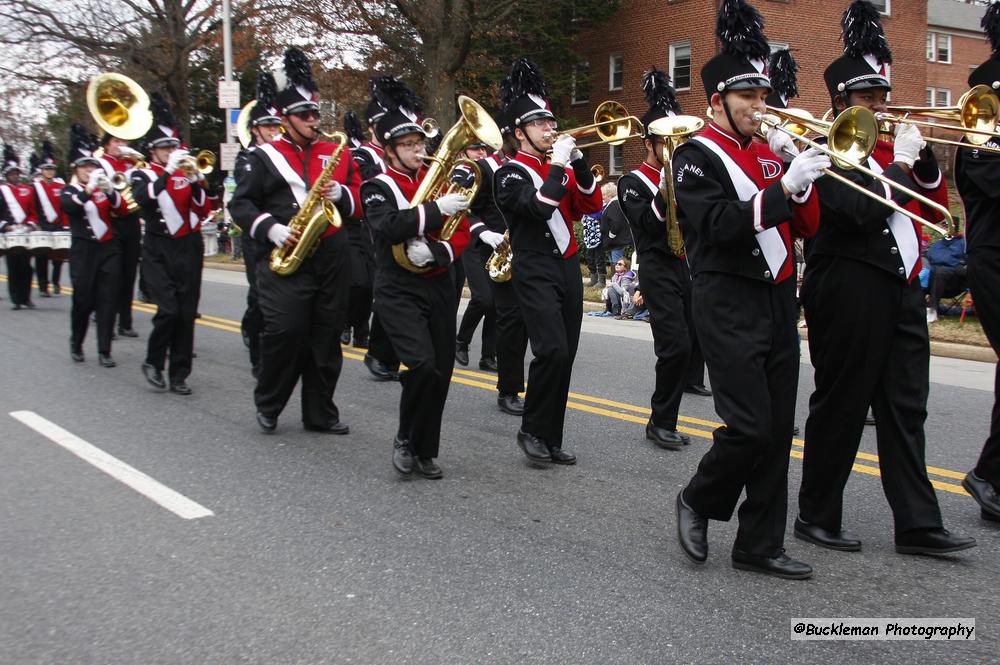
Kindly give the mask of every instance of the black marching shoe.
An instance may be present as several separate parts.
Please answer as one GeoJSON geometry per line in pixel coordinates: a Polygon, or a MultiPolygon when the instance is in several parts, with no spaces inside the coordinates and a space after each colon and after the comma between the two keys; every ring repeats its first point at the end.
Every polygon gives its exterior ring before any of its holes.
{"type": "Polygon", "coordinates": [[[47,298],[51,298],[50,294],[48,290],[43,290],[45,291],[40,291],[40,297],[47,298]]]}
{"type": "Polygon", "coordinates": [[[702,383],[697,385],[688,385],[684,387],[683,392],[690,394],[701,396],[711,396],[712,394],[710,390],[706,388],[702,383]]]}
{"type": "Polygon", "coordinates": [[[440,467],[436,464],[432,458],[428,458],[414,457],[413,470],[419,475],[428,479],[439,479],[443,477],[443,473],[440,467]]]}
{"type": "Polygon", "coordinates": [[[813,569],[809,564],[789,558],[783,551],[773,558],[765,555],[752,555],[735,548],[732,553],[732,564],[735,569],[761,573],[779,578],[793,580],[801,580],[810,578],[813,574],[813,569]]]}
{"type": "Polygon", "coordinates": [[[895,540],[895,548],[898,553],[907,554],[941,555],[968,549],[976,546],[975,538],[952,534],[942,527],[929,529],[917,529],[903,532],[896,535],[895,540]]]}
{"type": "Polygon", "coordinates": [[[1000,496],[994,486],[988,481],[979,477],[971,470],[965,477],[962,482],[962,486],[982,508],[983,512],[991,514],[998,519],[1000,519],[1000,496]]]}
{"type": "Polygon", "coordinates": [[[549,445],[548,448],[552,462],[556,464],[569,465],[575,465],[577,460],[575,455],[567,451],[561,449],[561,447],[549,445]]]}
{"type": "Polygon", "coordinates": [[[264,433],[268,434],[272,434],[275,432],[277,425],[277,418],[267,416],[260,412],[256,412],[256,419],[257,423],[264,433]]]}
{"type": "Polygon", "coordinates": [[[142,368],[142,372],[148,383],[160,390],[166,389],[167,385],[162,372],[150,363],[143,363],[142,368]]]}
{"type": "Polygon", "coordinates": [[[80,363],[85,361],[85,357],[81,347],[70,346],[70,356],[73,361],[80,363]]]}
{"type": "Polygon", "coordinates": [[[677,494],[676,504],[678,540],[684,553],[695,563],[702,564],[707,560],[708,553],[707,532],[708,521],[693,510],[683,499],[683,490],[677,494]]]}
{"type": "Polygon", "coordinates": [[[365,354],[363,362],[371,374],[377,379],[383,381],[398,380],[399,376],[398,371],[394,371],[390,369],[383,363],[369,354],[365,354]]]}
{"type": "Polygon", "coordinates": [[[28,300],[28,301],[24,303],[24,306],[29,309],[36,309],[36,305],[30,300],[28,300]]]}
{"type": "Polygon", "coordinates": [[[107,368],[111,368],[116,367],[116,363],[110,354],[101,353],[98,357],[99,364],[103,367],[107,368]]]}
{"type": "Polygon", "coordinates": [[[304,429],[308,431],[338,435],[344,435],[348,434],[350,430],[348,425],[338,420],[328,427],[323,427],[304,424],[304,429]]]}
{"type": "Polygon", "coordinates": [[[649,421],[646,426],[646,438],[652,441],[659,447],[668,450],[677,450],[686,445],[690,444],[690,437],[673,430],[658,426],[649,421]]]}
{"type": "Polygon", "coordinates": [[[495,372],[499,371],[498,370],[497,360],[493,357],[483,357],[479,362],[479,369],[495,372]]]}
{"type": "Polygon", "coordinates": [[[187,395],[191,395],[193,390],[182,380],[176,382],[172,382],[170,386],[170,392],[185,396],[187,395]]]}
{"type": "Polygon", "coordinates": [[[497,398],[497,403],[500,410],[510,415],[521,416],[524,412],[524,404],[522,399],[517,395],[511,395],[499,394],[497,398]]]}
{"type": "Polygon", "coordinates": [[[12,304],[11,309],[15,311],[21,310],[22,308],[21,304],[16,303],[12,304]]]}
{"type": "Polygon", "coordinates": [[[468,344],[461,341],[456,341],[455,359],[461,366],[468,366],[469,362],[468,344]]]}
{"type": "Polygon", "coordinates": [[[340,343],[345,346],[350,344],[351,338],[351,333],[350,329],[346,329],[341,333],[340,338],[340,343]]]}
{"type": "Polygon", "coordinates": [[[61,287],[58,283],[53,286],[53,295],[57,296],[61,294],[61,287]]]}
{"type": "Polygon", "coordinates": [[[394,467],[400,474],[409,475],[413,472],[414,466],[414,458],[410,450],[408,441],[401,439],[397,435],[393,442],[393,451],[392,462],[394,467]]]}
{"type": "Polygon", "coordinates": [[[832,531],[823,528],[818,525],[804,521],[797,516],[794,525],[794,534],[796,538],[829,549],[837,551],[860,551],[862,547],[861,541],[849,532],[844,530],[832,531]]]}
{"type": "Polygon", "coordinates": [[[134,329],[130,328],[126,328],[118,327],[117,332],[118,336],[132,338],[136,338],[140,336],[134,329]]]}
{"type": "Polygon", "coordinates": [[[524,453],[530,460],[538,462],[548,462],[552,461],[551,454],[548,447],[544,441],[536,437],[521,430],[517,434],[517,443],[524,453]]]}

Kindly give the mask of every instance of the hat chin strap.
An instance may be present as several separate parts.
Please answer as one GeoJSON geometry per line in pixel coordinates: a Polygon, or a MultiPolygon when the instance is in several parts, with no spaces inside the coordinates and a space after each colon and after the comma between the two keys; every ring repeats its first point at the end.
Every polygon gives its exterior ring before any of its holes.
{"type": "Polygon", "coordinates": [[[733,132],[740,138],[743,143],[747,143],[751,140],[752,136],[746,136],[739,130],[730,110],[725,93],[722,96],[722,104],[728,121],[733,132]]]}
{"type": "Polygon", "coordinates": [[[543,150],[536,145],[526,130],[524,125],[522,125],[518,128],[520,128],[525,137],[525,139],[532,148],[537,152],[544,158],[546,151],[543,150]]]}

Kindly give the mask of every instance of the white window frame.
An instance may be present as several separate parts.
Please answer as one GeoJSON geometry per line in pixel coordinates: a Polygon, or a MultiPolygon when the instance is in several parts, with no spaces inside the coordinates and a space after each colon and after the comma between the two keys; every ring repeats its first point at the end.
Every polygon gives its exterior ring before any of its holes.
{"type": "Polygon", "coordinates": [[[936,52],[937,54],[936,46],[937,42],[936,41],[937,33],[928,30],[927,35],[927,46],[926,57],[927,61],[932,62],[936,61],[936,52]]]}
{"type": "MultiPolygon", "coordinates": [[[[880,14],[885,15],[891,15],[891,0],[885,0],[885,10],[879,10],[880,14]]],[[[875,4],[874,0],[872,4],[875,4]]],[[[876,7],[877,9],[877,4],[876,7]]]]}
{"type": "Polygon", "coordinates": [[[692,45],[690,40],[683,40],[669,44],[669,73],[671,80],[675,85],[678,92],[690,90],[693,76],[693,70],[692,45]],[[685,46],[688,50],[688,85],[684,87],[677,86],[677,79],[675,75],[676,61],[676,50],[685,46]]]}
{"type": "Polygon", "coordinates": [[[573,70],[571,92],[571,103],[575,105],[589,102],[589,91],[587,97],[582,99],[577,97],[577,89],[578,77],[581,71],[587,71],[589,78],[589,61],[584,61],[573,67],[573,70]]]}
{"type": "Polygon", "coordinates": [[[948,34],[937,33],[935,37],[936,44],[935,53],[935,57],[936,61],[942,64],[951,64],[953,59],[952,54],[952,36],[948,34]],[[947,44],[947,58],[941,58],[940,55],[942,42],[946,40],[947,44]]]}
{"type": "Polygon", "coordinates": [[[609,91],[619,91],[623,89],[624,77],[624,58],[622,53],[613,53],[609,55],[609,77],[608,79],[609,91]],[[620,63],[619,71],[621,78],[619,85],[614,86],[615,66],[616,59],[620,63]]]}
{"type": "Polygon", "coordinates": [[[951,90],[946,88],[927,87],[926,91],[930,107],[938,108],[951,106],[951,90]],[[943,103],[938,103],[938,95],[943,93],[945,97],[943,103]]]}
{"type": "Polygon", "coordinates": [[[609,145],[609,152],[608,175],[622,175],[624,168],[624,160],[623,145],[609,145]],[[621,165],[616,167],[616,161],[620,161],[621,165]],[[615,158],[617,154],[618,159],[615,158]]]}

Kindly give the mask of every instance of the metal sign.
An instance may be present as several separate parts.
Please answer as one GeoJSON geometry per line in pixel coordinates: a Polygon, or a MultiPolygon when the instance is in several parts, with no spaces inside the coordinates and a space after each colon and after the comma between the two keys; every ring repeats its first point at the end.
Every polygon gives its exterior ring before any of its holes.
{"type": "Polygon", "coordinates": [[[242,147],[237,143],[221,143],[219,152],[220,158],[220,164],[219,168],[224,171],[231,172],[234,170],[236,157],[242,147]]]}
{"type": "Polygon", "coordinates": [[[240,85],[238,81],[219,81],[218,88],[218,106],[222,109],[231,109],[240,107],[240,85]]]}

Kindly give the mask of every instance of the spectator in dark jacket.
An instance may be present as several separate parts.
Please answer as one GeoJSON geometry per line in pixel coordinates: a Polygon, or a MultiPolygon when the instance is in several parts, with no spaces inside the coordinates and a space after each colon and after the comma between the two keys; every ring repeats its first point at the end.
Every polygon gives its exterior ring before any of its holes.
{"type": "Polygon", "coordinates": [[[603,248],[610,252],[612,266],[624,257],[626,247],[634,246],[631,230],[626,217],[617,198],[613,198],[605,206],[602,216],[603,248]]]}
{"type": "Polygon", "coordinates": [[[937,320],[939,302],[941,297],[951,297],[961,294],[967,287],[967,278],[965,240],[963,236],[957,236],[949,239],[942,238],[931,245],[927,254],[930,265],[930,270],[928,288],[929,300],[927,312],[928,323],[937,320]]]}

